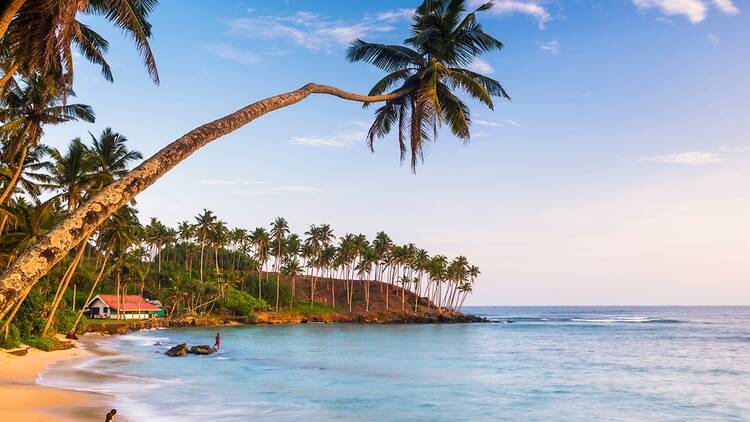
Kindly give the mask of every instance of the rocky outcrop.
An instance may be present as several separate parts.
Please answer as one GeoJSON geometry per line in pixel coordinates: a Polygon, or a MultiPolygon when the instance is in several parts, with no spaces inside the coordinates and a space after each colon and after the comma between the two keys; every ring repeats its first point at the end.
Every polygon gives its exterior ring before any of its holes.
{"type": "Polygon", "coordinates": [[[172,357],[178,357],[187,356],[187,355],[190,351],[185,343],[183,343],[169,349],[169,350],[165,352],[165,355],[172,357]]]}
{"type": "Polygon", "coordinates": [[[197,346],[192,346],[189,351],[189,353],[197,355],[208,355],[216,352],[218,350],[217,349],[208,345],[195,345],[197,346]]]}

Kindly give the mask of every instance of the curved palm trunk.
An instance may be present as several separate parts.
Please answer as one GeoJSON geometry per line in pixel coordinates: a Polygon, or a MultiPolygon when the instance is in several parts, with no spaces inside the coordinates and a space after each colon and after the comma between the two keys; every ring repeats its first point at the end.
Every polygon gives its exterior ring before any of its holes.
{"type": "Polygon", "coordinates": [[[334,87],[307,83],[303,88],[255,102],[231,114],[196,128],[174,141],[124,176],[103,189],[60,223],[34,245],[25,251],[0,277],[0,319],[6,314],[25,289],[44,275],[72,249],[116,211],[174,167],[200,148],[272,111],[298,103],[313,93],[327,94],[354,101],[368,103],[386,101],[398,98],[413,91],[413,87],[405,87],[388,94],[376,96],[368,96],[350,93],[334,87]]]}
{"type": "Polygon", "coordinates": [[[11,0],[0,18],[0,38],[4,37],[4,36],[8,29],[12,20],[23,5],[25,4],[26,0],[11,0]]]}
{"type": "Polygon", "coordinates": [[[106,253],[100,270],[91,288],[86,300],[80,310],[75,321],[71,330],[71,333],[76,333],[77,326],[79,324],[84,312],[84,310],[92,298],[97,286],[101,279],[105,270],[107,263],[111,253],[111,249],[108,249],[106,253]]]}
{"type": "Polygon", "coordinates": [[[17,64],[13,64],[8,70],[1,78],[0,76],[0,90],[4,89],[4,88],[7,83],[13,76],[18,70],[19,66],[17,64]]]}

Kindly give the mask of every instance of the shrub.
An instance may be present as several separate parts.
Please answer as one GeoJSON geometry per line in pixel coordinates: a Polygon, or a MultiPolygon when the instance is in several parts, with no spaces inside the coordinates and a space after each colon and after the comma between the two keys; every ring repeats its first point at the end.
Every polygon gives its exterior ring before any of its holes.
{"type": "Polygon", "coordinates": [[[70,332],[77,316],[77,312],[76,312],[69,309],[65,310],[58,310],[55,316],[54,327],[55,331],[61,333],[66,333],[70,332]]]}
{"type": "Polygon", "coordinates": [[[247,316],[256,311],[268,310],[270,307],[264,300],[258,299],[246,292],[231,288],[228,291],[223,306],[234,314],[236,315],[247,316]]]}
{"type": "Polygon", "coordinates": [[[69,342],[62,342],[57,340],[53,338],[43,337],[30,337],[23,340],[27,345],[40,350],[47,351],[61,350],[69,348],[69,342]]]}
{"type": "Polygon", "coordinates": [[[12,349],[17,347],[21,344],[20,334],[18,328],[13,324],[10,324],[7,340],[3,331],[0,331],[0,348],[8,349],[12,349]]]}

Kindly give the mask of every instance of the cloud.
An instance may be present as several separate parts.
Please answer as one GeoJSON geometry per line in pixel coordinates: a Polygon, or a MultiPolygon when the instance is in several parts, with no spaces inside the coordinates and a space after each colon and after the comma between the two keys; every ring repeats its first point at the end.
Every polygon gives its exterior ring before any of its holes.
{"type": "Polygon", "coordinates": [[[505,122],[512,126],[520,128],[525,128],[525,126],[524,125],[520,123],[510,119],[506,119],[505,122]]]}
{"type": "Polygon", "coordinates": [[[719,148],[720,151],[726,153],[741,154],[750,153],[750,144],[746,145],[736,145],[732,146],[732,145],[723,146],[719,148]]]}
{"type": "Polygon", "coordinates": [[[649,162],[672,164],[697,165],[702,165],[718,163],[724,160],[717,154],[710,152],[692,151],[694,152],[686,152],[642,158],[640,161],[649,162]]]}
{"type": "Polygon", "coordinates": [[[406,21],[410,20],[416,10],[408,8],[401,8],[403,9],[398,9],[379,12],[374,15],[375,20],[383,21],[391,23],[401,21],[406,21]]]}
{"type": "Polygon", "coordinates": [[[720,38],[716,35],[712,33],[708,33],[707,36],[708,39],[711,44],[717,44],[720,42],[720,38]]]}
{"type": "MultiPolygon", "coordinates": [[[[493,0],[493,7],[487,12],[497,15],[501,15],[516,14],[516,13],[528,15],[536,19],[540,29],[545,29],[546,23],[552,19],[550,14],[545,7],[540,4],[539,2],[531,0],[493,0]]],[[[486,2],[486,0],[474,0],[470,3],[475,7],[476,7],[486,2]]]]}
{"type": "Polygon", "coordinates": [[[260,187],[256,189],[244,190],[232,192],[235,195],[243,195],[241,196],[250,195],[252,196],[257,195],[270,195],[295,194],[316,194],[322,192],[322,189],[316,187],[300,185],[283,185],[281,186],[270,186],[260,187]]]}
{"type": "Polygon", "coordinates": [[[553,41],[543,42],[539,42],[537,43],[542,50],[549,53],[553,55],[555,55],[559,54],[560,50],[560,44],[558,40],[551,40],[553,41]]]}
{"type": "Polygon", "coordinates": [[[713,0],[713,3],[719,10],[728,15],[739,15],[740,11],[733,2],[732,0],[713,0]]]}
{"type": "MultiPolygon", "coordinates": [[[[710,6],[707,0],[632,0],[633,4],[641,10],[654,9],[659,9],[666,15],[671,16],[680,15],[685,16],[691,23],[698,23],[703,21],[706,17],[710,6]]],[[[741,13],[732,0],[712,0],[713,6],[726,15],[736,15],[741,13]]]]}
{"type": "Polygon", "coordinates": [[[197,181],[200,184],[214,186],[227,186],[248,185],[252,185],[263,184],[264,182],[251,181],[241,180],[234,180],[212,179],[205,179],[197,181]]]}
{"type": "Polygon", "coordinates": [[[365,140],[366,136],[366,132],[342,132],[329,137],[307,136],[294,137],[289,140],[289,144],[316,147],[341,148],[350,148],[355,141],[365,140]]]}
{"type": "Polygon", "coordinates": [[[258,38],[280,40],[285,40],[304,48],[316,51],[331,52],[349,44],[356,39],[363,38],[374,33],[394,31],[394,27],[382,24],[390,19],[395,19],[397,14],[402,12],[383,12],[382,19],[367,16],[356,22],[331,19],[313,12],[305,11],[300,11],[291,15],[273,16],[245,17],[232,19],[229,23],[229,32],[250,38],[258,38]]]}
{"type": "Polygon", "coordinates": [[[494,72],[494,68],[490,64],[485,61],[475,57],[469,67],[470,70],[478,73],[487,74],[491,74],[494,72]]]}
{"type": "Polygon", "coordinates": [[[477,120],[473,120],[473,122],[479,125],[490,127],[497,127],[502,126],[501,124],[496,122],[484,120],[479,120],[478,118],[477,120]]]}
{"type": "Polygon", "coordinates": [[[214,44],[206,46],[206,48],[209,53],[221,58],[243,64],[252,64],[260,62],[261,60],[260,56],[253,52],[241,49],[225,44],[214,44]]]}

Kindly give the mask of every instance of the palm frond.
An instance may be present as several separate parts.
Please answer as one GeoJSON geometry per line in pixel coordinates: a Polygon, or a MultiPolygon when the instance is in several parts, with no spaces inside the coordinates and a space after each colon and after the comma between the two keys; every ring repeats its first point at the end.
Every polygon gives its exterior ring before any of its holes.
{"type": "Polygon", "coordinates": [[[406,68],[413,65],[420,65],[424,62],[421,56],[415,51],[403,46],[368,43],[357,38],[352,44],[347,51],[347,58],[350,62],[363,61],[374,65],[383,70],[390,72],[406,68]]]}

